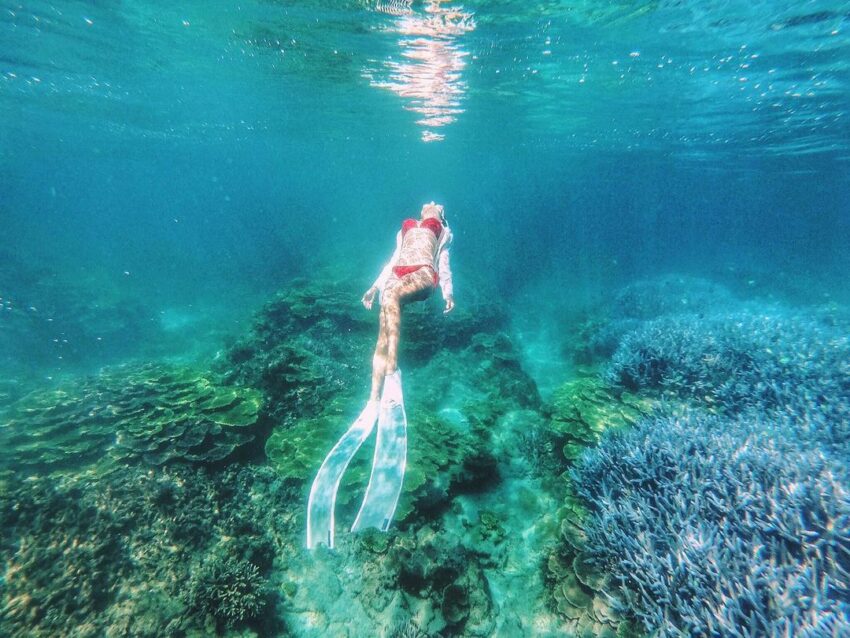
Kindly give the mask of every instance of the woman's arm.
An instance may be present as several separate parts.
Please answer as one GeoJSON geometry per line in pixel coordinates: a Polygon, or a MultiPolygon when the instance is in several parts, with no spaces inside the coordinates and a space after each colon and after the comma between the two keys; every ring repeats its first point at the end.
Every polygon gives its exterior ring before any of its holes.
{"type": "Polygon", "coordinates": [[[443,296],[446,303],[445,313],[450,312],[454,308],[453,293],[453,288],[452,275],[450,265],[450,254],[448,246],[451,242],[451,237],[443,247],[438,258],[438,267],[439,281],[443,296]]]}

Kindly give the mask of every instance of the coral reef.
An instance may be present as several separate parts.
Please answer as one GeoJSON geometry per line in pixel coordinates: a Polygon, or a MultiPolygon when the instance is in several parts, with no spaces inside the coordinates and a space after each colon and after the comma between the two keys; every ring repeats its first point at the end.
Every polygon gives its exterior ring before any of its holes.
{"type": "MultiPolygon", "coordinates": [[[[269,399],[266,407],[272,420],[285,428],[300,419],[343,414],[359,401],[365,401],[369,386],[372,356],[377,332],[377,315],[363,310],[355,291],[360,289],[359,282],[317,277],[311,280],[294,280],[290,288],[280,293],[259,311],[250,333],[235,343],[216,365],[228,381],[261,389],[269,399]]],[[[504,315],[492,304],[460,309],[447,316],[435,316],[432,308],[417,304],[405,307],[403,320],[404,334],[399,355],[401,368],[420,367],[446,352],[457,353],[468,349],[480,333],[495,332],[506,323],[504,315]]],[[[492,344],[478,343],[479,351],[492,344]]]]}
{"type": "Polygon", "coordinates": [[[386,638],[429,638],[427,634],[421,630],[415,622],[411,620],[407,620],[395,624],[386,634],[386,638]]]}
{"type": "Polygon", "coordinates": [[[189,608],[201,614],[211,614],[218,620],[228,625],[235,625],[258,618],[266,607],[268,594],[265,583],[258,567],[249,561],[236,559],[230,556],[222,557],[216,556],[206,563],[194,574],[186,592],[186,601],[189,608]]]}
{"type": "MultiPolygon", "coordinates": [[[[336,552],[306,552],[303,541],[306,492],[321,460],[359,411],[368,389],[377,318],[360,307],[351,283],[319,278],[295,283],[261,310],[251,331],[213,363],[213,371],[163,364],[136,365],[114,368],[18,399],[0,425],[0,466],[0,499],[0,561],[8,566],[0,593],[0,634],[15,638],[63,635],[126,637],[240,635],[289,635],[274,619],[293,624],[291,631],[343,622],[339,605],[360,605],[363,635],[377,635],[395,621],[410,620],[398,629],[415,635],[490,636],[500,612],[490,590],[487,571],[504,567],[512,533],[511,504],[541,512],[533,487],[521,483],[505,504],[496,493],[507,458],[520,457],[507,437],[494,446],[501,423],[535,423],[542,432],[547,424],[544,404],[505,329],[505,317],[493,304],[464,307],[445,317],[425,305],[405,309],[402,357],[409,419],[407,472],[394,526],[389,533],[340,534],[336,552]],[[249,458],[262,443],[269,463],[260,467],[237,464],[249,458]]],[[[370,441],[346,473],[337,500],[337,519],[352,518],[369,475],[370,441]]],[[[531,623],[514,614],[512,628],[531,623]]],[[[541,603],[539,612],[556,621],[541,603]]]]}
{"type": "Polygon", "coordinates": [[[266,408],[269,418],[276,424],[288,426],[303,418],[316,418],[327,412],[338,413],[362,395],[368,387],[369,369],[375,334],[374,316],[364,311],[353,291],[360,288],[351,282],[339,282],[318,278],[314,280],[295,280],[291,287],[277,295],[258,312],[250,333],[238,340],[215,365],[228,382],[261,389],[268,398],[266,408]]]}
{"type": "Polygon", "coordinates": [[[555,391],[552,398],[552,414],[549,430],[557,447],[562,450],[564,460],[571,463],[586,447],[595,445],[604,431],[628,426],[636,422],[640,417],[653,409],[653,402],[627,392],[619,392],[608,384],[598,375],[580,376],[567,382],[555,391]]]}
{"type": "Polygon", "coordinates": [[[429,538],[423,538],[414,543],[411,538],[401,538],[391,547],[386,559],[396,575],[396,584],[403,592],[416,599],[428,600],[435,616],[428,631],[437,631],[446,636],[463,635],[465,625],[489,627],[492,603],[486,577],[470,549],[453,543],[449,537],[440,535],[429,538]]]}
{"type": "MultiPolygon", "coordinates": [[[[400,522],[413,513],[432,515],[447,506],[452,494],[494,486],[498,481],[492,458],[485,452],[490,426],[502,413],[518,405],[537,409],[542,403],[533,380],[523,371],[510,338],[498,331],[505,319],[494,307],[486,305],[435,318],[431,308],[406,307],[403,321],[405,334],[401,354],[406,388],[415,388],[415,392],[407,392],[408,420],[408,464],[396,518],[400,522]]],[[[266,455],[279,472],[305,492],[327,452],[355,417],[369,388],[371,352],[374,345],[375,317],[365,313],[350,291],[358,288],[350,282],[332,283],[319,278],[282,293],[260,311],[251,333],[232,348],[219,366],[230,380],[254,384],[269,395],[270,415],[277,425],[266,443],[266,455]]],[[[358,497],[368,479],[369,441],[344,476],[336,504],[343,512],[358,497]]]]}
{"type": "Polygon", "coordinates": [[[195,369],[161,364],[113,367],[94,377],[80,379],[54,389],[35,391],[16,402],[6,413],[0,432],[0,466],[46,470],[80,466],[98,460],[106,453],[115,459],[139,458],[150,464],[157,465],[176,460],[203,462],[220,461],[255,439],[262,396],[257,390],[219,384],[213,378],[195,369]]]}
{"type": "Polygon", "coordinates": [[[552,599],[551,603],[571,634],[582,636],[637,637],[641,635],[627,617],[611,604],[612,580],[604,567],[593,563],[591,555],[586,551],[587,538],[584,532],[584,521],[589,512],[582,499],[575,492],[571,482],[565,480],[560,489],[563,500],[558,515],[560,526],[557,544],[546,554],[543,568],[545,580],[552,599]]]}
{"type": "MultiPolygon", "coordinates": [[[[850,630],[847,620],[850,580],[850,509],[847,443],[850,439],[850,344],[844,314],[835,308],[792,310],[776,305],[737,302],[723,289],[694,280],[659,280],[628,286],[607,307],[610,323],[586,324],[584,358],[593,362],[615,350],[602,378],[613,387],[598,396],[602,424],[618,426],[616,397],[639,393],[627,424],[643,414],[635,428],[591,427],[587,419],[559,418],[557,414],[581,412],[582,396],[561,388],[563,408],[553,410],[553,430],[568,433],[563,458],[574,463],[566,485],[560,538],[545,565],[556,608],[572,623],[606,622],[613,617],[630,619],[655,636],[701,635],[839,635],[850,630]],[[657,399],[666,416],[645,417],[652,403],[646,396],[657,399]]],[[[581,378],[571,383],[581,389],[581,378]]]]}
{"type": "Polygon", "coordinates": [[[575,342],[569,342],[567,350],[576,361],[589,364],[608,359],[616,350],[624,336],[650,320],[669,315],[715,313],[720,309],[733,306],[735,302],[733,295],[723,286],[711,281],[690,276],[670,274],[631,283],[618,290],[610,299],[596,308],[578,329],[579,339],[575,342]]]}
{"type": "Polygon", "coordinates": [[[812,316],[778,309],[767,312],[742,311],[705,317],[694,315],[668,316],[648,323],[626,336],[612,359],[607,375],[609,380],[630,389],[653,389],[672,396],[694,399],[729,412],[783,410],[802,416],[823,413],[834,426],[831,434],[837,442],[846,442],[850,436],[850,340],[846,332],[812,316]]]}
{"type": "Polygon", "coordinates": [[[0,562],[6,566],[0,597],[0,634],[14,638],[45,638],[59,635],[152,637],[157,636],[210,635],[225,632],[227,627],[247,624],[269,635],[280,631],[269,613],[257,618],[257,612],[274,602],[265,596],[265,580],[284,535],[291,533],[289,518],[282,509],[292,498],[270,468],[244,467],[211,473],[202,466],[182,465],[151,470],[134,466],[69,475],[6,480],[0,493],[0,562]]]}
{"type": "Polygon", "coordinates": [[[678,418],[646,419],[630,430],[606,433],[600,445],[585,452],[571,473],[577,490],[589,508],[591,515],[571,521],[572,531],[581,537],[584,560],[613,579],[618,611],[636,617],[648,631],[659,636],[707,635],[757,635],[761,636],[820,635],[828,629],[838,636],[850,631],[850,578],[850,501],[847,465],[827,458],[794,418],[730,418],[695,414],[678,418]]]}

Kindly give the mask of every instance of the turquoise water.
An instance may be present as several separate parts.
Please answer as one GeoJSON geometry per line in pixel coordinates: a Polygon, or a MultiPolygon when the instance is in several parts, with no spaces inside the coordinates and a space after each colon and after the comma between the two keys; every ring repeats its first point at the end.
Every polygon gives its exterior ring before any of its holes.
{"type": "Polygon", "coordinates": [[[849,594],[848,477],[850,249],[850,2],[765,2],[273,1],[167,3],[6,2],[0,8],[0,311],[0,634],[15,636],[265,636],[846,635],[849,594]],[[368,475],[374,443],[367,441],[342,483],[334,550],[306,550],[306,497],[322,459],[364,406],[378,321],[358,302],[391,254],[398,226],[431,199],[443,204],[454,236],[451,253],[457,309],[444,317],[439,293],[403,311],[399,364],[404,372],[409,438],[404,492],[389,533],[349,533],[368,475]],[[720,502],[726,526],[714,531],[709,513],[639,523],[637,492],[591,489],[592,482],[667,462],[652,453],[669,430],[704,445],[669,457],[728,459],[670,469],[680,480],[649,488],[649,503],[720,502]],[[752,479],[752,500],[673,492],[707,475],[752,479]],[[714,539],[767,562],[718,551],[689,559],[698,539],[714,539]],[[613,551],[650,537],[659,560],[613,551]],[[711,579],[720,565],[745,585],[711,579]],[[660,575],[650,584],[627,578],[628,571],[660,575]],[[702,600],[717,613],[689,610],[687,600],[702,600]],[[782,528],[799,511],[808,528],[782,528]],[[633,537],[614,525],[632,519],[633,537]]]}

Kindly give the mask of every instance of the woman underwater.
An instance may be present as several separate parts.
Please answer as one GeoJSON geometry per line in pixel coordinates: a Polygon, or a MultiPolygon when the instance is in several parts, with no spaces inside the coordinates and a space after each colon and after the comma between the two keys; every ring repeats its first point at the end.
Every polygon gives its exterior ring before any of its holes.
{"type": "Polygon", "coordinates": [[[448,248],[453,236],[446,222],[443,206],[430,202],[422,207],[420,219],[405,219],[396,238],[396,250],[374,283],[360,299],[367,309],[371,309],[376,293],[381,292],[379,331],[374,357],[371,392],[365,408],[328,454],[318,472],[311,488],[308,504],[307,529],[307,547],[314,548],[321,543],[334,548],[334,509],[337,491],[343,474],[351,460],[377,424],[377,437],[370,478],[360,509],[351,529],[355,532],[372,526],[386,532],[392,520],[402,487],[406,464],[407,438],[407,423],[397,358],[402,304],[427,298],[437,286],[441,287],[445,303],[444,313],[451,312],[454,306],[448,248]]]}
{"type": "Polygon", "coordinates": [[[426,299],[436,287],[440,285],[446,305],[444,313],[450,312],[454,307],[452,280],[449,258],[449,245],[452,240],[452,234],[445,220],[444,207],[432,201],[422,207],[419,221],[411,218],[405,220],[397,234],[395,252],[374,283],[362,297],[362,303],[367,309],[371,309],[376,292],[381,291],[378,339],[373,360],[373,373],[370,400],[378,401],[384,377],[393,374],[397,368],[397,358],[402,304],[426,299]]]}

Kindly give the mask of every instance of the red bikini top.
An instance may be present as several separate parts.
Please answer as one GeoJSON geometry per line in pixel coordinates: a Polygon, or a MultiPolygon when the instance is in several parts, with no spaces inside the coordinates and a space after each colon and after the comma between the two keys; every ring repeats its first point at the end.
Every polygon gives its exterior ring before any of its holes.
{"type": "Polygon", "coordinates": [[[409,218],[403,221],[401,232],[403,237],[410,228],[417,228],[417,227],[430,229],[438,238],[442,230],[442,223],[437,219],[432,217],[424,220],[420,223],[415,219],[409,218]]]}

